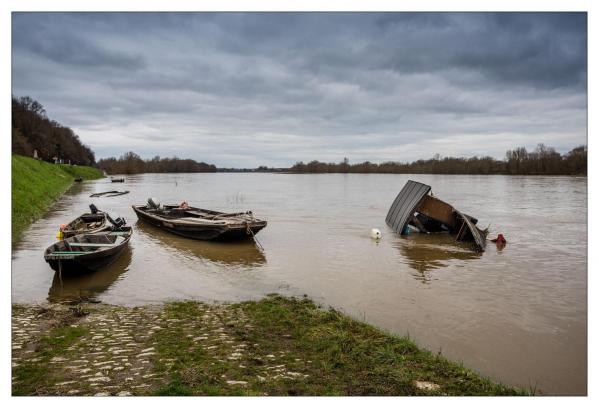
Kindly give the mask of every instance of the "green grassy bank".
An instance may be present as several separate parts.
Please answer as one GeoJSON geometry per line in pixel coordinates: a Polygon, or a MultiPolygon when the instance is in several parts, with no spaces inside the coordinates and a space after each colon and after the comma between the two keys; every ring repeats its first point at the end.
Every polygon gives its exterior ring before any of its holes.
{"type": "Polygon", "coordinates": [[[34,306],[13,305],[12,374],[12,395],[400,395],[525,395],[526,391],[501,385],[441,356],[421,349],[408,338],[394,336],[335,311],[319,307],[309,300],[271,295],[259,301],[220,305],[191,302],[179,302],[130,308],[99,304],[34,306]]]}
{"type": "Polygon", "coordinates": [[[103,177],[102,172],[94,168],[83,166],[57,165],[18,155],[12,155],[12,244],[19,240],[24,229],[43,214],[73,183],[75,178],[81,177],[85,180],[97,179],[103,177]]]}

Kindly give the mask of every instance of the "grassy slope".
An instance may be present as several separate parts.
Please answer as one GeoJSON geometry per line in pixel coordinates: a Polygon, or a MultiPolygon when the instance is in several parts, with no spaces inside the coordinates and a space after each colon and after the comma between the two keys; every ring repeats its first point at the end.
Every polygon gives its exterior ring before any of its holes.
{"type": "MultiPolygon", "coordinates": [[[[458,364],[420,348],[408,338],[393,336],[367,324],[352,319],[334,310],[323,310],[309,300],[270,296],[263,300],[230,305],[250,317],[251,326],[228,321],[229,333],[235,335],[234,340],[242,340],[253,345],[243,362],[244,369],[240,370],[225,360],[207,358],[206,350],[190,348],[189,339],[176,330],[160,331],[155,338],[160,357],[175,359],[175,364],[170,383],[157,391],[158,395],[289,395],[527,395],[525,391],[495,383],[458,364]],[[295,380],[260,381],[255,369],[269,363],[251,355],[263,355],[267,353],[285,356],[283,361],[277,362],[309,374],[299,381],[295,380]],[[222,377],[226,375],[249,382],[245,390],[232,390],[223,386],[222,377]],[[426,381],[439,385],[437,390],[418,389],[415,381],[426,381]]],[[[172,303],[167,307],[168,317],[182,322],[199,318],[197,304],[192,302],[172,303]]]]}
{"type": "Polygon", "coordinates": [[[90,167],[82,166],[56,165],[17,155],[12,155],[12,242],[15,243],[19,240],[24,229],[43,214],[71,185],[76,177],[81,177],[85,180],[103,178],[101,171],[90,167]]]}

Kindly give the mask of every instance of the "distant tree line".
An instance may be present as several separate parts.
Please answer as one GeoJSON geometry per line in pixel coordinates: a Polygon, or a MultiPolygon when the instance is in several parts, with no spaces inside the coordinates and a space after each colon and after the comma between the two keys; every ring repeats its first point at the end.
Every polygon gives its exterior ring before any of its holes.
{"type": "Polygon", "coordinates": [[[234,172],[238,173],[253,172],[272,173],[279,172],[288,172],[290,168],[270,167],[264,166],[260,166],[256,168],[218,168],[217,171],[220,172],[234,172]]]}
{"type": "Polygon", "coordinates": [[[540,143],[533,152],[528,152],[523,146],[506,152],[505,160],[498,160],[488,156],[467,158],[441,157],[437,154],[433,158],[426,160],[418,160],[410,163],[386,162],[380,164],[372,163],[368,161],[351,165],[346,157],[341,163],[325,163],[314,160],[308,163],[298,162],[288,170],[297,173],[401,173],[424,174],[480,174],[484,175],[495,174],[530,175],[587,175],[587,146],[576,147],[566,154],[562,155],[553,148],[540,143]]]}
{"type": "Polygon", "coordinates": [[[148,160],[144,160],[134,152],[130,151],[119,157],[120,158],[111,157],[99,160],[97,164],[99,168],[105,171],[109,174],[127,174],[150,173],[188,173],[211,172],[217,172],[216,166],[202,162],[197,162],[191,159],[180,159],[176,157],[170,158],[161,158],[158,156],[148,160]]]}
{"type": "Polygon", "coordinates": [[[12,153],[32,157],[35,150],[39,158],[46,161],[53,162],[55,157],[62,162],[90,166],[95,164],[95,157],[93,151],[81,142],[79,138],[70,128],[66,127],[47,117],[44,107],[38,102],[28,96],[22,97],[16,97],[12,95],[12,153]]]}

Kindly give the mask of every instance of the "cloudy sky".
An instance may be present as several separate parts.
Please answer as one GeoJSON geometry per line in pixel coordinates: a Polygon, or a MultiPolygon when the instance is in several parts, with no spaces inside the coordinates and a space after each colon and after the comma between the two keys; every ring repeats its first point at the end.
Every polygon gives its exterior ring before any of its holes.
{"type": "Polygon", "coordinates": [[[146,158],[154,155],[187,157],[225,167],[288,166],[300,160],[340,161],[346,156],[353,162],[410,161],[435,155],[448,156],[490,155],[501,159],[507,149],[544,143],[564,152],[586,142],[587,93],[587,14],[521,13],[517,14],[403,13],[215,13],[12,13],[12,93],[17,96],[29,95],[44,105],[50,118],[72,128],[99,157],[117,156],[131,149],[146,158]]]}

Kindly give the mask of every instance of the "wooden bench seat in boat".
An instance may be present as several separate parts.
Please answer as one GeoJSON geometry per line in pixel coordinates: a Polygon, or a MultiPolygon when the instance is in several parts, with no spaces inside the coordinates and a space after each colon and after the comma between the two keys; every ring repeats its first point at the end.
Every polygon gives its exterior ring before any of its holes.
{"type": "Polygon", "coordinates": [[[117,245],[114,243],[76,243],[72,242],[68,244],[72,247],[111,247],[117,245]]]}

